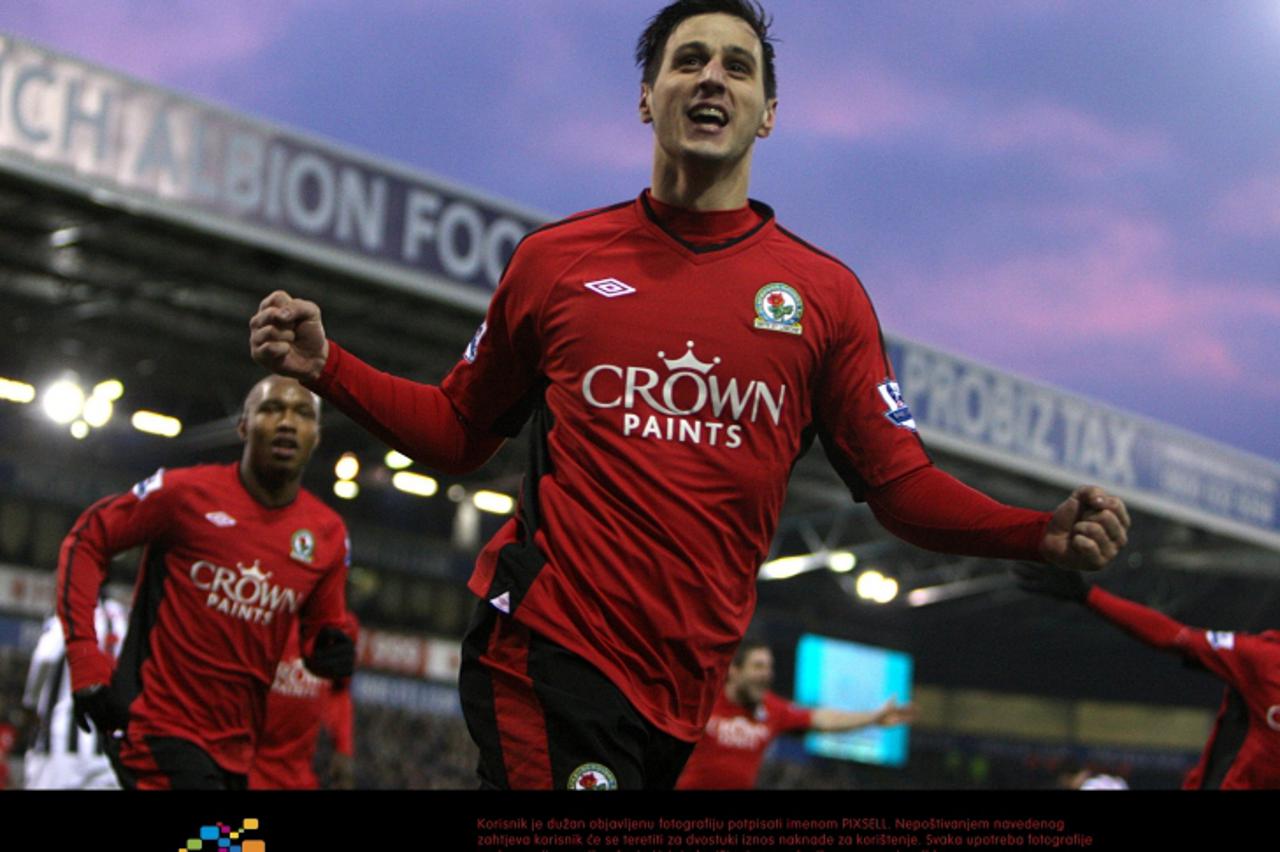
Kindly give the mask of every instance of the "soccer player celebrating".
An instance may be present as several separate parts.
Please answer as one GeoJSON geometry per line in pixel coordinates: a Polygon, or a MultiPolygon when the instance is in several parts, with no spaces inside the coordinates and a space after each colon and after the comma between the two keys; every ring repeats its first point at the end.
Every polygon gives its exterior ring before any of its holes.
{"type": "Polygon", "coordinates": [[[296,620],[311,671],[324,677],[349,677],[354,663],[354,642],[344,631],[348,542],[343,521],[299,484],[319,435],[319,400],[294,380],[272,375],[249,391],[237,429],[245,447],[238,463],[158,471],[126,493],[102,499],[83,513],[62,545],[58,571],[57,612],[63,623],[76,713],[91,718],[100,732],[115,732],[107,746],[120,781],[127,788],[244,789],[270,686],[296,620]],[[113,554],[145,543],[126,641],[117,666],[98,646],[92,609],[113,554]]]}
{"type": "Polygon", "coordinates": [[[1015,569],[1020,585],[1027,591],[1083,605],[1148,645],[1181,654],[1191,665],[1207,670],[1227,685],[1212,732],[1197,765],[1184,777],[1183,789],[1280,789],[1280,631],[1271,630],[1256,634],[1207,630],[1186,626],[1159,612],[1087,584],[1079,574],[1043,566],[1024,565],[1015,569]]]}
{"type": "Polygon", "coordinates": [[[754,145],[774,130],[777,112],[774,52],[762,10],[745,0],[680,0],[657,13],[639,39],[640,119],[654,127],[652,186],[630,201],[577,215],[533,232],[517,246],[484,320],[460,362],[437,388],[378,372],[326,337],[317,305],[277,290],[264,299],[250,323],[251,354],[270,370],[298,378],[398,450],[447,473],[473,470],[532,418],[532,456],[517,515],[484,548],[468,586],[482,601],[464,644],[460,689],[469,728],[481,749],[481,784],[501,788],[671,788],[712,711],[730,661],[755,608],[755,573],[768,552],[792,465],[817,435],[856,499],[868,501],[884,526],[915,544],[956,553],[1045,560],[1076,568],[1099,569],[1123,546],[1128,518],[1120,501],[1096,488],[1080,488],[1051,515],[997,504],[931,466],[883,349],[876,317],[859,280],[848,268],[780,227],[770,207],[746,197],[754,145]]]}
{"type": "Polygon", "coordinates": [[[778,734],[803,731],[842,732],[870,726],[889,726],[908,723],[915,717],[912,706],[900,707],[891,699],[875,711],[858,712],[829,708],[808,709],[793,704],[772,692],[773,656],[767,644],[747,640],[740,645],[729,668],[724,688],[719,695],[703,735],[694,749],[677,783],[677,789],[754,789],[766,749],[778,734]]]}

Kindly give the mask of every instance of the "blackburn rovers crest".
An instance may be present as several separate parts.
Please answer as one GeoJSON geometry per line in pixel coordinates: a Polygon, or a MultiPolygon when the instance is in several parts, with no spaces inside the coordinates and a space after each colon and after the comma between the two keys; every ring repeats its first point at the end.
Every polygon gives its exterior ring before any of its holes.
{"type": "Polygon", "coordinates": [[[290,556],[295,560],[309,564],[313,562],[315,544],[314,537],[310,530],[300,529],[293,533],[291,540],[291,549],[290,556]]]}
{"type": "Polygon", "coordinates": [[[760,288],[755,297],[755,307],[756,317],[753,324],[757,328],[795,334],[802,334],[801,320],[804,310],[803,300],[795,289],[785,283],[775,282],[760,288]]]}

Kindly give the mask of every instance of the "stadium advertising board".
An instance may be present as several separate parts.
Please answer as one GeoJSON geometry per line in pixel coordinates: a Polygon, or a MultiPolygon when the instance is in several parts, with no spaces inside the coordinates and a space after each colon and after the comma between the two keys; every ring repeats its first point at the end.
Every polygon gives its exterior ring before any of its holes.
{"type": "Polygon", "coordinates": [[[483,308],[521,236],[547,218],[441,180],[386,163],[125,77],[9,36],[0,36],[0,166],[125,209],[167,218],[467,306],[483,308]]]}
{"type": "Polygon", "coordinates": [[[1280,465],[1150,420],[902,339],[890,339],[886,342],[905,400],[926,444],[1067,485],[1089,482],[1106,486],[1141,508],[1271,547],[1280,548],[1280,465]]]}

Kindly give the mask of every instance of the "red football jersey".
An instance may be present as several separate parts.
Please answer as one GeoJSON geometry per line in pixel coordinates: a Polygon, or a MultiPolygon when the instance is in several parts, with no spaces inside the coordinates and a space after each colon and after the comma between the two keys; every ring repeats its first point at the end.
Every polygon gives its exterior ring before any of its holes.
{"type": "Polygon", "coordinates": [[[811,726],[812,711],[794,704],[769,691],[759,705],[750,709],[728,698],[722,690],[701,739],[695,747],[676,785],[676,789],[754,789],[765,751],[778,735],[789,732],[806,730],[811,726]]]}
{"type": "Polygon", "coordinates": [[[900,485],[919,498],[891,500],[885,522],[904,532],[923,524],[923,543],[960,552],[1033,559],[1048,515],[1003,507],[932,469],[887,360],[871,303],[852,271],[777,226],[770,208],[756,202],[740,211],[698,213],[665,207],[644,194],[634,201],[594,211],[536,230],[518,245],[479,332],[439,389],[379,373],[334,344],[314,389],[399,450],[448,470],[467,470],[483,462],[499,443],[493,435],[514,435],[532,415],[532,456],[517,514],[484,548],[468,587],[494,607],[593,663],[656,726],[681,739],[697,741],[754,609],[756,572],[769,550],[792,466],[816,434],[856,498],[900,485]]]}
{"type": "Polygon", "coordinates": [[[1089,607],[1154,647],[1179,651],[1224,681],[1228,687],[1211,734],[1197,766],[1190,771],[1183,782],[1184,789],[1280,789],[1280,631],[1266,631],[1260,634],[1204,630],[1185,626],[1163,614],[1093,587],[1087,599],[1089,607]]]}
{"type": "Polygon", "coordinates": [[[111,684],[130,701],[130,722],[120,755],[128,763],[135,745],[148,735],[179,737],[201,746],[225,771],[248,773],[277,664],[298,618],[305,648],[322,626],[344,627],[348,541],[341,517],[303,489],[287,507],[269,508],[256,501],[240,483],[237,463],[158,471],[128,492],[99,501],[82,515],[63,543],[58,574],[57,606],[66,634],[74,690],[92,683],[97,652],[92,612],[111,554],[146,543],[137,581],[128,634],[111,684]]]}
{"type": "Polygon", "coordinates": [[[349,678],[337,683],[311,674],[304,666],[297,636],[294,631],[279,663],[268,699],[265,725],[255,750],[253,766],[249,774],[249,789],[314,789],[320,786],[313,767],[319,732],[323,726],[331,738],[334,750],[345,755],[353,755],[353,712],[349,678]]]}

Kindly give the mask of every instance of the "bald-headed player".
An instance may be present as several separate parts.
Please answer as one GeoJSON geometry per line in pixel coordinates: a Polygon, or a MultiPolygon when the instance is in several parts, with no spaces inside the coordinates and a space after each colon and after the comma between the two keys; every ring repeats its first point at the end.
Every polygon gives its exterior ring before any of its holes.
{"type": "Polygon", "coordinates": [[[303,652],[312,673],[332,679],[351,675],[355,643],[344,631],[348,539],[342,519],[299,484],[319,437],[319,400],[294,380],[272,375],[256,384],[247,396],[237,429],[244,446],[239,462],[157,471],[127,492],[102,499],[85,511],[63,543],[58,567],[57,613],[63,624],[77,720],[92,719],[99,731],[111,732],[107,748],[123,787],[142,789],[243,789],[263,722],[268,693],[291,630],[300,621],[303,652]],[[145,544],[125,646],[117,664],[98,647],[92,609],[114,553],[145,544]]]}

